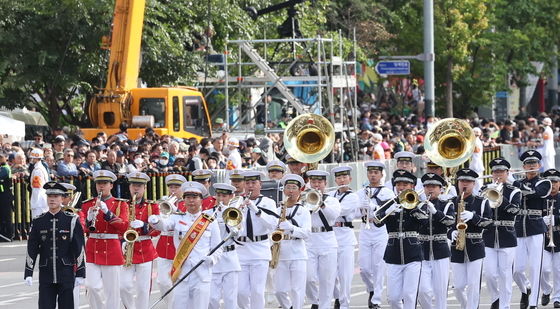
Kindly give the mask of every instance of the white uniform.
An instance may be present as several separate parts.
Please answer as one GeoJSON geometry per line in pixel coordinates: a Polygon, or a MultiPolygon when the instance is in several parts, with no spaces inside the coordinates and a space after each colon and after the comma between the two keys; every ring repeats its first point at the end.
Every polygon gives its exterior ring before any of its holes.
{"type": "Polygon", "coordinates": [[[236,148],[232,150],[230,150],[228,157],[226,167],[226,169],[231,170],[238,169],[242,168],[242,159],[240,154],[237,148],[236,148]]]}
{"type": "Polygon", "coordinates": [[[48,210],[46,191],[43,187],[49,180],[49,177],[46,168],[43,166],[42,161],[39,161],[34,164],[34,167],[30,177],[31,181],[31,185],[32,191],[30,203],[31,206],[32,218],[35,218],[48,210]]]}
{"type": "Polygon", "coordinates": [[[276,226],[276,217],[266,213],[269,212],[274,213],[276,210],[276,203],[271,199],[262,195],[252,202],[261,209],[261,214],[257,215],[246,206],[243,210],[243,218],[242,225],[243,229],[240,233],[238,239],[243,245],[236,248],[241,267],[241,271],[239,275],[238,296],[238,305],[240,309],[260,309],[264,308],[264,295],[269,263],[271,258],[270,243],[268,239],[268,235],[276,226]],[[252,232],[253,241],[251,238],[252,232]]]}
{"type": "MultiPolygon", "coordinates": [[[[305,295],[307,261],[308,257],[305,241],[309,236],[311,232],[311,213],[299,203],[286,210],[286,220],[295,226],[292,232],[283,231],[286,238],[280,242],[279,259],[275,274],[275,278],[276,296],[282,308],[287,309],[291,308],[295,309],[299,309],[303,308],[305,295]]],[[[276,210],[279,216],[281,213],[281,207],[276,210]]]]}
{"type": "MultiPolygon", "coordinates": [[[[387,230],[385,225],[378,227],[373,224],[373,215],[376,207],[381,206],[378,202],[390,200],[395,197],[394,192],[389,189],[384,187],[374,188],[367,187],[359,190],[357,193],[360,199],[362,208],[366,202],[369,207],[362,209],[362,213],[365,217],[367,210],[369,213],[369,224],[362,223],[359,236],[359,258],[360,274],[369,294],[373,294],[370,300],[373,304],[381,304],[381,300],[386,273],[386,266],[383,257],[387,245],[388,237],[387,230]]],[[[363,222],[367,218],[363,218],[363,222]]]]}
{"type": "Polygon", "coordinates": [[[335,221],[334,230],[338,245],[337,254],[337,276],[334,291],[334,298],[339,300],[340,304],[340,308],[349,308],[351,288],[355,262],[354,259],[354,250],[357,242],[353,228],[351,228],[353,219],[359,214],[360,203],[360,199],[358,195],[350,190],[345,192],[333,191],[328,194],[338,200],[341,205],[341,211],[339,216],[335,221]]]}
{"type": "MultiPolygon", "coordinates": [[[[483,159],[483,144],[480,138],[476,137],[475,142],[475,147],[472,155],[470,165],[469,163],[469,168],[476,172],[479,175],[483,175],[485,170],[483,159]]],[[[476,181],[474,193],[478,192],[483,185],[483,179],[479,177],[476,181]]]]}
{"type": "Polygon", "coordinates": [[[554,144],[554,133],[550,126],[546,126],[544,131],[543,138],[543,143],[542,160],[543,170],[545,171],[549,169],[555,169],[555,153],[556,155],[554,144]]]}
{"type": "MultiPolygon", "coordinates": [[[[217,263],[222,253],[221,247],[212,256],[212,261],[205,262],[175,288],[173,298],[173,308],[184,308],[187,304],[193,308],[208,308],[210,295],[210,284],[212,277],[212,265],[217,263]]],[[[194,267],[199,261],[204,260],[206,256],[212,249],[218,245],[221,240],[220,231],[218,224],[216,221],[210,223],[202,235],[181,267],[181,272],[178,280],[194,267]]],[[[156,224],[156,228],[162,231],[173,231],[174,243],[178,251],[181,240],[186,234],[192,225],[202,213],[199,212],[195,214],[187,213],[183,215],[175,214],[167,218],[162,219],[156,224]]]]}
{"type": "MultiPolygon", "coordinates": [[[[391,180],[385,182],[384,187],[388,188],[389,190],[393,191],[394,194],[396,194],[396,190],[394,186],[393,185],[391,180]]],[[[417,179],[417,181],[414,190],[418,192],[424,189],[422,182],[421,183],[420,179],[417,179]]]]}
{"type": "Polygon", "coordinates": [[[332,228],[336,219],[340,214],[341,209],[340,202],[329,196],[324,199],[325,207],[311,215],[311,234],[308,239],[307,244],[308,257],[306,294],[307,298],[311,304],[318,304],[320,309],[325,309],[330,308],[335,284],[337,264],[337,239],[332,228]]]}
{"type": "MultiPolygon", "coordinates": [[[[225,309],[237,309],[238,278],[241,267],[237,253],[237,248],[234,241],[230,239],[223,246],[223,253],[219,260],[212,270],[212,277],[210,301],[209,309],[216,309],[220,308],[220,299],[223,299],[225,309]]],[[[226,228],[222,214],[224,209],[217,211],[216,218],[220,228],[222,238],[225,238],[229,233],[229,228],[226,228]]]]}

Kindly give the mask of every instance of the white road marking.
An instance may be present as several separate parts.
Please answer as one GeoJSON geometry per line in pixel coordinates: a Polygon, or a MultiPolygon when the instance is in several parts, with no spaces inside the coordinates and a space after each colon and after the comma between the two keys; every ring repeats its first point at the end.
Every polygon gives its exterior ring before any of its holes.
{"type": "MultiPolygon", "coordinates": [[[[22,281],[23,282],[19,282],[3,285],[0,286],[0,290],[2,288],[16,286],[20,285],[24,285],[26,283],[22,281]]],[[[33,283],[38,283],[38,280],[34,280],[33,283]]]]}
{"type": "Polygon", "coordinates": [[[1,245],[0,248],[12,248],[21,247],[25,247],[28,245],[26,244],[13,244],[9,245],[1,245]]]}
{"type": "Polygon", "coordinates": [[[16,260],[16,258],[8,258],[4,259],[0,259],[0,262],[2,262],[16,260]]]}

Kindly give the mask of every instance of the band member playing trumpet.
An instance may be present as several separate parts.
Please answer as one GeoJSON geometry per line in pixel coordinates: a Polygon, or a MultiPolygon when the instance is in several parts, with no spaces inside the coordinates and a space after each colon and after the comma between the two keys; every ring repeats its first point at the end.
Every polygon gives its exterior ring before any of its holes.
{"type": "Polygon", "coordinates": [[[369,294],[368,297],[368,308],[380,308],[385,278],[385,270],[386,266],[383,257],[386,247],[388,239],[387,230],[385,225],[378,227],[374,224],[373,214],[376,207],[382,205],[383,201],[387,201],[395,197],[393,191],[383,186],[381,180],[383,177],[385,165],[379,161],[371,161],[364,164],[367,170],[367,176],[369,181],[369,185],[357,192],[360,199],[360,209],[362,216],[362,223],[359,236],[359,260],[360,274],[369,294]]]}
{"type": "MultiPolygon", "coordinates": [[[[219,260],[214,266],[212,270],[212,274],[211,291],[209,309],[220,309],[220,299],[223,299],[224,309],[237,309],[238,279],[241,268],[236,248],[236,243],[230,239],[222,246],[223,253],[219,260]]],[[[216,198],[217,204],[211,211],[219,225],[222,239],[226,237],[230,232],[229,226],[224,222],[223,215],[224,211],[229,207],[235,207],[239,205],[229,205],[234,196],[235,188],[234,186],[222,183],[217,183],[212,185],[216,193],[216,198]]]]}
{"type": "Polygon", "coordinates": [[[275,216],[276,206],[275,202],[271,199],[260,194],[261,186],[261,180],[265,179],[264,173],[257,171],[247,171],[243,173],[247,195],[244,204],[242,205],[243,219],[242,225],[243,229],[236,240],[244,244],[238,248],[237,252],[242,269],[239,275],[238,300],[238,306],[242,309],[256,309],[265,307],[264,300],[265,287],[271,254],[269,238],[269,234],[276,226],[276,220],[275,216]]]}
{"type": "Polygon", "coordinates": [[[545,235],[545,246],[542,266],[541,285],[543,292],[541,303],[544,307],[550,302],[552,294],[552,301],[555,308],[560,308],[560,250],[556,249],[560,244],[560,196],[559,192],[560,188],[560,171],[553,169],[549,169],[542,174],[543,177],[551,181],[552,187],[551,192],[547,199],[547,215],[542,218],[547,228],[545,235]]]}
{"type": "Polygon", "coordinates": [[[400,308],[409,309],[416,308],[417,295],[421,269],[421,263],[423,255],[421,243],[418,238],[418,232],[421,226],[421,220],[425,220],[427,216],[423,211],[416,207],[419,201],[418,195],[414,190],[417,179],[412,173],[399,169],[394,172],[392,181],[397,193],[409,192],[407,197],[390,200],[376,210],[374,217],[378,226],[386,225],[388,233],[388,242],[384,255],[384,259],[387,264],[387,295],[390,308],[400,308]]]}
{"type": "MultiPolygon", "coordinates": [[[[159,235],[159,231],[156,230],[148,224],[148,218],[152,215],[159,215],[159,209],[157,203],[144,199],[146,184],[150,181],[150,177],[144,173],[138,172],[132,172],[127,175],[130,193],[135,204],[128,207],[134,207],[134,215],[135,219],[129,223],[131,230],[126,232],[136,234],[132,243],[127,244],[133,248],[125,252],[125,260],[128,254],[132,254],[132,257],[128,256],[131,265],[125,265],[121,270],[121,298],[123,303],[126,308],[138,308],[136,309],[148,308],[149,304],[149,297],[151,286],[152,264],[157,257],[157,253],[151,238],[159,235]],[[134,295],[136,292],[136,300],[134,295]]],[[[131,242],[125,238],[125,246],[127,242],[131,242]]]]}
{"type": "Polygon", "coordinates": [[[353,193],[349,185],[352,179],[351,174],[352,168],[348,166],[340,166],[332,169],[331,172],[334,176],[338,189],[328,193],[329,195],[338,200],[341,206],[341,211],[339,216],[335,221],[333,229],[336,236],[338,245],[337,252],[337,275],[334,292],[335,304],[334,309],[342,308],[349,309],[351,288],[354,269],[354,249],[357,244],[352,222],[355,216],[359,215],[359,209],[360,205],[359,196],[355,193],[353,193]]]}
{"type": "Polygon", "coordinates": [[[437,308],[435,309],[447,308],[447,290],[449,278],[450,252],[449,246],[447,242],[447,234],[448,230],[455,222],[455,213],[452,201],[440,199],[442,192],[442,188],[446,185],[446,181],[439,175],[432,173],[427,173],[421,179],[424,186],[424,193],[428,198],[424,203],[423,210],[428,214],[428,218],[424,221],[419,233],[419,238],[422,244],[423,252],[423,256],[418,301],[422,308],[437,308]]]}
{"type": "Polygon", "coordinates": [[[482,237],[483,229],[487,227],[492,223],[491,219],[492,213],[491,209],[487,200],[473,194],[476,179],[480,176],[471,169],[461,169],[457,173],[459,196],[453,199],[454,205],[457,212],[457,223],[452,229],[450,234],[452,242],[451,251],[451,269],[453,273],[453,281],[454,293],[462,308],[469,309],[475,309],[479,307],[480,285],[483,260],[485,256],[484,242],[482,237]]]}
{"type": "Polygon", "coordinates": [[[316,204],[310,205],[312,213],[311,218],[311,234],[307,242],[307,250],[308,256],[307,271],[306,294],[307,298],[312,305],[311,309],[324,309],[331,308],[331,304],[336,276],[337,262],[337,240],[332,227],[334,225],[335,219],[339,217],[341,207],[338,200],[324,193],[327,183],[328,172],[317,170],[312,170],[305,173],[309,179],[309,184],[314,193],[318,194],[322,197],[316,204]]]}
{"type": "Polygon", "coordinates": [[[507,183],[509,171],[511,166],[509,162],[502,158],[496,158],[489,163],[492,173],[493,184],[481,187],[482,196],[488,199],[492,208],[492,223],[483,234],[485,246],[484,274],[490,294],[492,302],[491,309],[505,308],[509,308],[512,292],[513,275],[512,272],[517,242],[515,231],[515,217],[519,209],[519,205],[521,201],[521,191],[517,188],[507,183]]]}
{"type": "Polygon", "coordinates": [[[277,298],[282,308],[287,309],[303,309],[305,293],[307,260],[307,251],[305,241],[311,232],[311,216],[309,211],[305,209],[300,200],[301,190],[305,185],[303,178],[298,175],[292,174],[287,174],[281,181],[284,188],[284,199],[283,204],[277,209],[278,221],[278,229],[273,234],[272,240],[276,242],[275,237],[281,236],[279,246],[275,276],[275,288],[277,298]]]}
{"type": "Polygon", "coordinates": [[[527,150],[519,157],[523,164],[523,168],[526,172],[526,178],[516,181],[512,184],[521,190],[523,195],[521,204],[521,208],[516,217],[515,227],[517,236],[517,244],[513,277],[522,294],[520,302],[522,309],[524,309],[528,306],[536,308],[538,302],[540,283],[540,278],[542,259],[542,253],[544,246],[544,234],[547,230],[542,217],[543,212],[546,208],[546,197],[550,194],[551,188],[551,182],[539,176],[540,162],[542,158],[541,154],[535,150],[527,150]],[[529,276],[524,272],[529,271],[529,276]],[[531,293],[531,288],[536,290],[531,293]]]}
{"type": "Polygon", "coordinates": [[[148,218],[149,223],[159,230],[164,231],[172,231],[177,254],[174,260],[170,274],[174,283],[187,273],[200,261],[204,261],[202,265],[176,287],[173,294],[173,308],[178,309],[188,306],[194,308],[208,308],[210,296],[210,287],[212,276],[212,266],[219,260],[222,250],[218,249],[215,254],[209,256],[210,250],[218,245],[221,240],[219,225],[209,216],[201,212],[202,197],[207,194],[205,187],[199,183],[188,181],[181,186],[187,213],[175,213],[167,217],[152,215],[148,218]]]}
{"type": "MultiPolygon", "coordinates": [[[[158,256],[157,261],[157,281],[162,295],[171,288],[172,284],[173,284],[169,275],[176,252],[173,240],[173,232],[161,232],[156,247],[156,251],[158,256]]],[[[186,180],[184,176],[177,174],[172,174],[165,177],[165,182],[169,192],[168,196],[161,198],[164,200],[170,201],[174,204],[175,208],[170,211],[186,212],[185,202],[182,198],[181,186],[186,180]]],[[[172,308],[173,296],[172,292],[168,297],[163,299],[168,304],[168,308],[172,308]]],[[[160,215],[169,216],[173,213],[165,214],[160,208],[160,215]]]]}
{"type": "Polygon", "coordinates": [[[90,306],[94,308],[120,308],[120,270],[124,261],[120,239],[129,226],[128,213],[128,205],[126,200],[114,198],[110,193],[117,178],[112,172],[105,170],[94,171],[93,176],[98,197],[83,202],[80,216],[85,222],[89,236],[86,242],[86,265],[88,273],[85,284],[87,289],[87,294],[90,306]]]}

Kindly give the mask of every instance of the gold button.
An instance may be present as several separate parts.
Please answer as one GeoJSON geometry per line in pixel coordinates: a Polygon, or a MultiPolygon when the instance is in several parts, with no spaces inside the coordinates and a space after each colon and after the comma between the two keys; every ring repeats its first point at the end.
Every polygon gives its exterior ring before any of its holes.
{"type": "Polygon", "coordinates": [[[98,253],[98,251],[95,251],[95,253],[98,253]]]}

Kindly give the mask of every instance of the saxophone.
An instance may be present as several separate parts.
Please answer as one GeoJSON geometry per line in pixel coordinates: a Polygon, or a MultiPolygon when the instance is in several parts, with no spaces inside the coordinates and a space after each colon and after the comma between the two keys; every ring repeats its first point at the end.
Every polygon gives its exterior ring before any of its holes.
{"type": "Polygon", "coordinates": [[[286,221],[287,205],[287,200],[281,202],[281,212],[277,228],[274,232],[271,233],[272,246],[271,247],[271,253],[272,257],[270,263],[270,268],[274,269],[277,267],[279,259],[281,241],[284,236],[284,231],[278,228],[281,222],[286,221]]]}
{"type": "Polygon", "coordinates": [[[466,239],[466,230],[469,226],[462,220],[461,219],[461,213],[465,211],[465,205],[464,196],[465,192],[463,191],[461,195],[461,199],[458,203],[457,218],[457,222],[456,227],[458,231],[458,235],[456,240],[456,244],[455,246],[456,250],[463,251],[465,247],[466,239]]]}
{"type": "Polygon", "coordinates": [[[125,266],[128,267],[132,265],[134,246],[135,241],[137,240],[139,236],[137,231],[130,226],[130,223],[136,219],[135,212],[136,196],[137,195],[133,194],[131,202],[129,206],[129,228],[124,232],[123,237],[126,243],[125,248],[125,266]]]}

